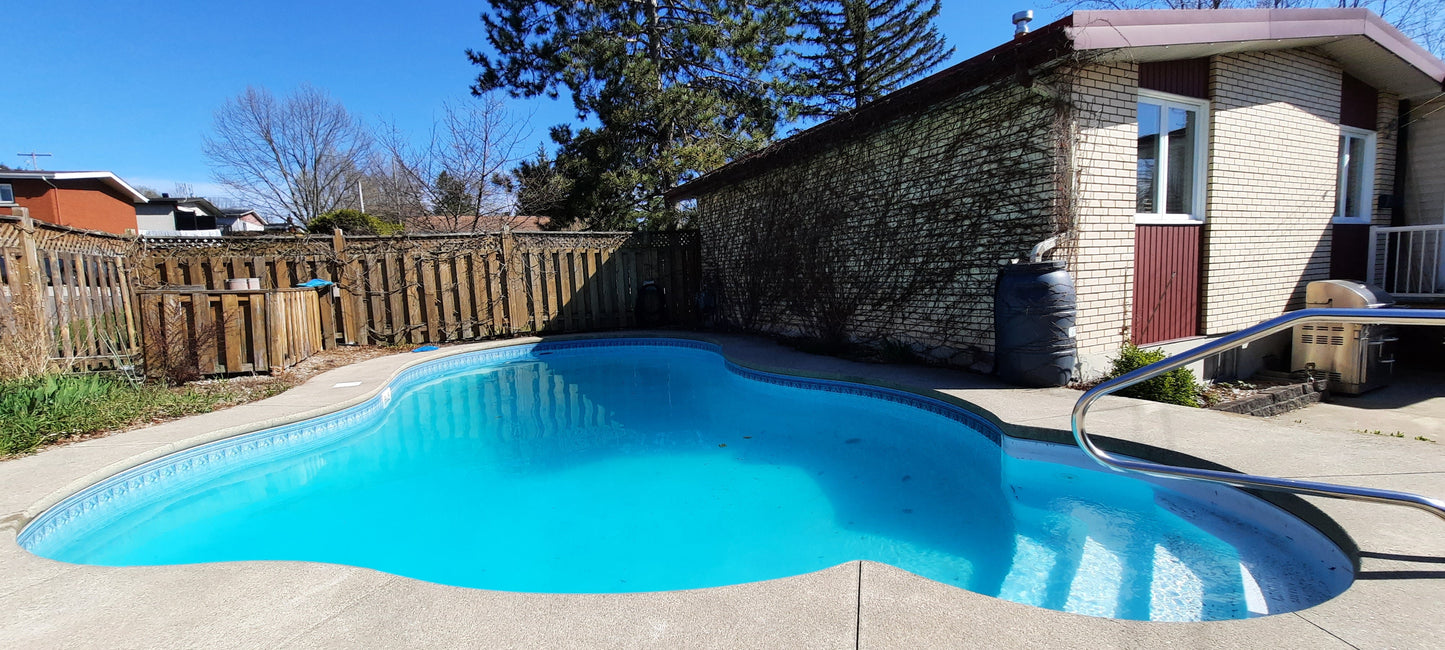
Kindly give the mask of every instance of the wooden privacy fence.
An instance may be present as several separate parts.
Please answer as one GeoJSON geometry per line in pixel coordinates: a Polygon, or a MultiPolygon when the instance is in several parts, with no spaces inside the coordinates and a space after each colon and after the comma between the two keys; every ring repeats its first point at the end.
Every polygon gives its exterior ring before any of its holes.
{"type": "Polygon", "coordinates": [[[35,222],[27,217],[0,216],[0,337],[40,337],[50,359],[69,369],[90,370],[110,368],[130,363],[138,343],[127,256],[135,251],[132,239],[35,222]]]}
{"type": "Polygon", "coordinates": [[[701,256],[695,232],[638,233],[514,232],[349,237],[342,235],[143,239],[83,231],[0,215],[0,333],[43,333],[51,357],[66,367],[85,370],[125,365],[145,347],[153,366],[158,354],[171,355],[178,341],[188,342],[201,375],[282,370],[320,350],[348,344],[406,345],[462,341],[534,333],[558,333],[696,323],[701,256]],[[227,291],[227,279],[260,278],[260,291],[227,291]],[[291,290],[312,278],[334,283],[323,289],[291,290]]]}
{"type": "Polygon", "coordinates": [[[474,233],[383,237],[283,236],[145,240],[137,264],[137,283],[146,288],[184,286],[204,290],[223,290],[228,279],[258,277],[263,289],[292,286],[314,278],[336,283],[333,289],[319,293],[321,341],[325,348],[351,343],[396,345],[451,342],[521,334],[577,332],[668,324],[694,324],[700,275],[699,248],[695,231],[659,233],[474,233]]]}
{"type": "Polygon", "coordinates": [[[194,369],[201,375],[280,371],[290,367],[323,349],[318,291],[309,287],[268,290],[191,291],[151,290],[138,292],[146,343],[144,350],[147,373],[153,377],[163,376],[166,369],[181,366],[194,369]]]}

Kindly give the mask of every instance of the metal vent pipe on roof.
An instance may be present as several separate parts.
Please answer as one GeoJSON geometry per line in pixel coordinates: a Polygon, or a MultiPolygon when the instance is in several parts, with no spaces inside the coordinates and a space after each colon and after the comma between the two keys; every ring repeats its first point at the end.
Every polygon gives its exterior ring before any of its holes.
{"type": "Polygon", "coordinates": [[[1012,21],[1016,29],[1015,38],[1029,33],[1029,29],[1028,25],[1033,18],[1033,10],[1026,10],[1014,13],[1012,17],[1012,21]]]}

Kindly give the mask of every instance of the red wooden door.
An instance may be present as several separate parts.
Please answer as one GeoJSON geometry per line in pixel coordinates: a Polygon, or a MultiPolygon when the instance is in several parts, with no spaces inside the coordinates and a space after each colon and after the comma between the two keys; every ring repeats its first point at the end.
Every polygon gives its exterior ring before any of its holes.
{"type": "Polygon", "coordinates": [[[1362,282],[1365,280],[1369,253],[1369,224],[1332,224],[1330,270],[1329,278],[1353,280],[1362,282]]]}
{"type": "Polygon", "coordinates": [[[1199,312],[1200,248],[1200,226],[1197,222],[1177,225],[1136,225],[1134,276],[1134,297],[1131,339],[1134,344],[1141,345],[1194,336],[1198,333],[1199,312]]]}

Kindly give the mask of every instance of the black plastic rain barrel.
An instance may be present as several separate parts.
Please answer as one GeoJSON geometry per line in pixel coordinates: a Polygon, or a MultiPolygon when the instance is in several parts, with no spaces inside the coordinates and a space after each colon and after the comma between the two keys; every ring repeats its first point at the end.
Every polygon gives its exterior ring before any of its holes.
{"type": "Polygon", "coordinates": [[[1011,383],[1036,387],[1065,385],[1070,381],[1076,361],[1076,344],[1074,334],[1076,311],[1075,285],[1062,260],[1011,264],[1001,268],[996,286],[994,315],[995,333],[995,374],[1011,383]]]}
{"type": "Polygon", "coordinates": [[[653,281],[649,280],[642,283],[636,297],[635,313],[637,324],[642,327],[652,327],[665,324],[667,318],[665,289],[653,281]]]}

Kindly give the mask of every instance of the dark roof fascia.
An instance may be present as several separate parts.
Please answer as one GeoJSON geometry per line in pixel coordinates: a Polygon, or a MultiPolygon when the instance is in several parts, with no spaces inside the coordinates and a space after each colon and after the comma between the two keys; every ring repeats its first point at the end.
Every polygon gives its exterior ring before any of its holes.
{"type": "Polygon", "coordinates": [[[1013,74],[1021,73],[1072,52],[1072,42],[1066,30],[1072,26],[1072,14],[1061,19],[909,85],[852,111],[800,132],[760,150],[741,157],[715,170],[666,192],[665,200],[675,202],[707,194],[723,186],[756,176],[863,134],[901,118],[925,112],[937,104],[1013,74]]]}

